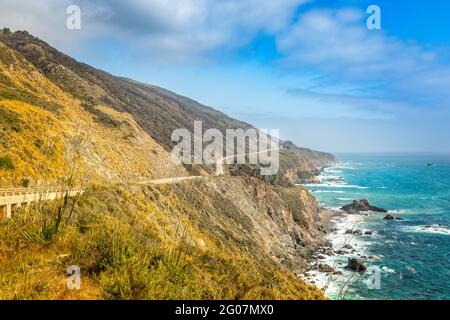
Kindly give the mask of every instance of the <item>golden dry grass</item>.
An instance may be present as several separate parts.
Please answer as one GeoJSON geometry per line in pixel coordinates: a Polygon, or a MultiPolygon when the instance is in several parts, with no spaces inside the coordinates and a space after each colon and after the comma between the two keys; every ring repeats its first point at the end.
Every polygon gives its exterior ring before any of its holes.
{"type": "Polygon", "coordinates": [[[60,229],[55,233],[55,213],[60,208],[57,202],[15,212],[14,219],[0,223],[0,299],[320,299],[324,298],[319,290],[302,282],[291,273],[269,259],[256,261],[242,251],[231,251],[217,246],[208,233],[214,230],[198,230],[182,217],[180,201],[176,196],[164,196],[162,192],[151,189],[141,190],[99,188],[86,194],[79,199],[69,220],[71,204],[69,200],[60,229]],[[67,290],[65,270],[71,265],[80,266],[82,275],[81,290],[67,290]]]}

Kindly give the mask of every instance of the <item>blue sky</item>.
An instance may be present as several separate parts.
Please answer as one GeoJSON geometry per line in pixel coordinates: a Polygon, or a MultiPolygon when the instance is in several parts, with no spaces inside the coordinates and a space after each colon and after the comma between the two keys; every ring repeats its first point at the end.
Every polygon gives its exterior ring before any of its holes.
{"type": "Polygon", "coordinates": [[[89,1],[49,0],[35,4],[25,0],[9,1],[0,0],[3,10],[0,14],[0,22],[12,29],[26,29],[79,60],[114,74],[161,86],[192,98],[263,129],[279,128],[282,138],[292,140],[299,145],[332,152],[450,152],[450,50],[450,2],[443,0],[426,1],[386,0],[359,1],[289,0],[269,1],[247,0],[129,0],[93,0],[89,1]],[[69,30],[65,27],[66,9],[69,4],[77,4],[81,7],[82,30],[69,30]],[[366,26],[366,8],[373,3],[381,8],[382,30],[369,30],[366,26]]]}

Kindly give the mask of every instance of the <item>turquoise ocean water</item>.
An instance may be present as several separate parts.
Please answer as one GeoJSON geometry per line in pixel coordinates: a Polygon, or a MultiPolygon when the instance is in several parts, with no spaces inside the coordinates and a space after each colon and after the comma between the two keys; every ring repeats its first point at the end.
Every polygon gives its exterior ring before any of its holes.
{"type": "MultiPolygon", "coordinates": [[[[369,290],[366,283],[362,281],[355,281],[351,286],[345,298],[372,299],[450,299],[450,155],[436,154],[373,154],[367,155],[353,154],[337,155],[339,163],[336,167],[328,168],[321,178],[325,184],[308,186],[323,207],[337,208],[356,199],[368,199],[374,205],[388,209],[390,213],[403,219],[402,221],[389,221],[382,219],[386,214],[371,214],[363,218],[363,225],[360,229],[376,231],[374,236],[361,236],[357,239],[362,245],[364,256],[376,256],[380,258],[372,263],[388,271],[381,274],[380,287],[369,290]],[[428,161],[433,161],[432,167],[427,165],[428,161]]],[[[330,292],[331,297],[337,293],[330,292]]]]}

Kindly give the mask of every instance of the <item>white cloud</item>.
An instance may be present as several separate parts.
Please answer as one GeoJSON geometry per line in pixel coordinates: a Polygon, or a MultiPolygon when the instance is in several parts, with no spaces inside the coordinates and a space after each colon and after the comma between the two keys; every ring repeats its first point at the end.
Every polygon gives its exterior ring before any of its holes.
{"type": "Polygon", "coordinates": [[[331,114],[330,110],[338,110],[341,117],[371,119],[390,119],[394,118],[394,114],[409,112],[410,116],[417,112],[418,110],[411,109],[410,105],[400,100],[395,100],[372,96],[365,96],[342,93],[338,93],[320,92],[298,88],[286,90],[288,94],[296,97],[301,101],[310,105],[316,104],[328,110],[328,114],[331,114]]]}
{"type": "MultiPolygon", "coordinates": [[[[338,94],[319,94],[315,97],[323,103],[331,103],[337,106],[351,105],[368,110],[381,110],[402,116],[418,113],[418,108],[426,108],[431,112],[448,110],[450,99],[450,66],[441,60],[439,51],[430,51],[413,42],[403,41],[390,36],[385,30],[370,30],[366,28],[366,14],[362,11],[351,9],[329,10],[310,10],[301,15],[294,25],[281,32],[277,39],[278,50],[283,54],[283,62],[291,69],[309,70],[313,69],[320,74],[326,75],[336,83],[344,84],[348,87],[356,88],[362,86],[374,88],[368,93],[374,97],[362,98],[338,94]]],[[[305,96],[306,92],[300,90],[296,96],[305,96]]]]}
{"type": "Polygon", "coordinates": [[[291,64],[313,64],[322,70],[340,72],[350,77],[367,78],[377,78],[381,75],[402,76],[425,65],[432,63],[435,58],[433,53],[425,51],[417,45],[405,43],[396,39],[388,37],[384,31],[366,29],[364,12],[353,9],[342,9],[340,10],[313,10],[303,14],[295,24],[280,35],[277,42],[279,50],[286,56],[286,60],[291,64]]]}
{"type": "Polygon", "coordinates": [[[279,32],[289,24],[297,7],[310,0],[261,1],[257,0],[160,0],[80,0],[76,1],[64,0],[50,0],[35,2],[24,0],[0,0],[0,4],[3,9],[0,13],[0,20],[4,26],[8,26],[14,29],[25,29],[58,46],[75,45],[79,39],[101,36],[114,37],[140,49],[144,49],[159,59],[185,61],[201,57],[206,53],[216,50],[232,50],[247,44],[260,32],[275,34],[279,32]],[[70,4],[80,4],[82,15],[82,31],[70,33],[65,27],[66,7],[70,4]]]}
{"type": "MultiPolygon", "coordinates": [[[[25,29],[65,51],[73,52],[76,47],[84,48],[82,40],[91,38],[96,39],[103,36],[116,39],[140,51],[153,61],[190,63],[200,61],[204,64],[219,51],[240,49],[262,32],[273,36],[276,40],[278,49],[284,62],[294,70],[298,67],[349,87],[360,87],[360,82],[365,82],[363,86],[376,88],[370,94],[376,93],[394,100],[404,99],[417,104],[449,105],[450,66],[439,62],[439,55],[435,52],[427,50],[414,43],[403,41],[389,36],[386,31],[368,30],[365,21],[366,15],[364,11],[349,8],[336,10],[309,10],[295,17],[296,9],[310,0],[261,1],[257,0],[78,0],[49,0],[36,2],[25,0],[0,0],[0,20],[2,25],[17,29],[25,29]],[[65,22],[67,18],[66,7],[74,3],[80,5],[82,14],[82,29],[78,31],[67,30],[65,22]]],[[[355,101],[351,104],[375,105],[366,101],[355,101]]],[[[399,104],[379,101],[393,108],[399,104]]],[[[345,91],[330,91],[339,93],[345,91]]]]}
{"type": "Polygon", "coordinates": [[[50,42],[62,46],[68,45],[74,41],[73,37],[76,36],[78,40],[78,34],[74,32],[70,33],[66,26],[66,20],[68,16],[65,9],[73,2],[68,0],[29,1],[21,0],[10,1],[6,0],[0,0],[0,27],[7,27],[13,30],[25,30],[50,42]]]}
{"type": "Polygon", "coordinates": [[[263,1],[255,0],[178,0],[168,1],[154,0],[150,1],[136,0],[128,1],[125,6],[121,1],[98,0],[86,2],[87,7],[102,7],[107,14],[97,16],[97,23],[110,29],[111,33],[120,34],[126,37],[133,37],[134,44],[167,59],[184,61],[195,58],[211,51],[223,49],[228,50],[239,48],[253,39],[258,32],[276,33],[287,26],[297,6],[303,4],[306,0],[263,1]]]}

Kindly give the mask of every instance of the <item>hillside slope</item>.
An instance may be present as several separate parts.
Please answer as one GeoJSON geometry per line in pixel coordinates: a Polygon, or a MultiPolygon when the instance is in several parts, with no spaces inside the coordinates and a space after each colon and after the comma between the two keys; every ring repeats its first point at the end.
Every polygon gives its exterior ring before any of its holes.
{"type": "MultiPolygon", "coordinates": [[[[248,129],[251,125],[229,117],[223,113],[202,105],[197,102],[164,89],[140,83],[126,78],[118,77],[79,62],[53,48],[43,41],[24,31],[11,32],[4,30],[0,35],[0,40],[8,46],[19,52],[29,61],[44,75],[62,89],[81,101],[87,111],[95,111],[94,106],[101,105],[106,105],[119,112],[125,112],[131,115],[139,126],[167,151],[171,150],[174,144],[171,140],[171,135],[174,130],[180,128],[186,128],[192,132],[194,120],[202,121],[204,130],[211,128],[216,128],[223,132],[227,129],[243,128],[248,129]]],[[[280,177],[286,177],[290,183],[305,176],[305,172],[312,173],[317,166],[328,165],[334,161],[334,157],[329,154],[301,148],[292,148],[282,151],[286,155],[282,159],[280,177]]]]}
{"type": "Polygon", "coordinates": [[[17,53],[0,42],[0,150],[3,159],[9,159],[11,169],[1,167],[0,183],[4,186],[21,186],[21,179],[28,179],[33,184],[49,184],[60,183],[76,174],[79,178],[82,173],[87,183],[99,182],[118,183],[135,181],[144,178],[160,178],[187,174],[185,168],[172,165],[170,154],[149,136],[135,121],[133,117],[124,112],[119,112],[103,105],[96,105],[87,110],[83,102],[64,91],[43,75],[30,63],[17,53]]]}
{"type": "MultiPolygon", "coordinates": [[[[324,299],[321,291],[296,277],[295,273],[304,271],[312,252],[322,244],[321,208],[306,189],[269,183],[237,169],[232,176],[218,177],[203,171],[201,179],[170,185],[152,186],[138,185],[138,181],[190,175],[188,168],[173,165],[170,159],[170,133],[174,128],[191,126],[194,119],[204,121],[208,126],[222,128],[246,128],[250,126],[190,100],[165,90],[107,74],[71,59],[25,32],[11,33],[5,30],[0,33],[0,188],[39,185],[67,185],[82,186],[86,193],[75,199],[40,203],[14,210],[12,219],[0,222],[0,298],[26,299],[43,298],[77,299],[81,298],[130,299],[208,298],[221,299],[324,299]],[[78,265],[83,271],[83,288],[77,292],[66,290],[64,272],[68,265],[78,265]]],[[[282,149],[284,171],[295,182],[303,172],[311,173],[334,160],[331,155],[300,148],[288,143],[282,149]]]]}

